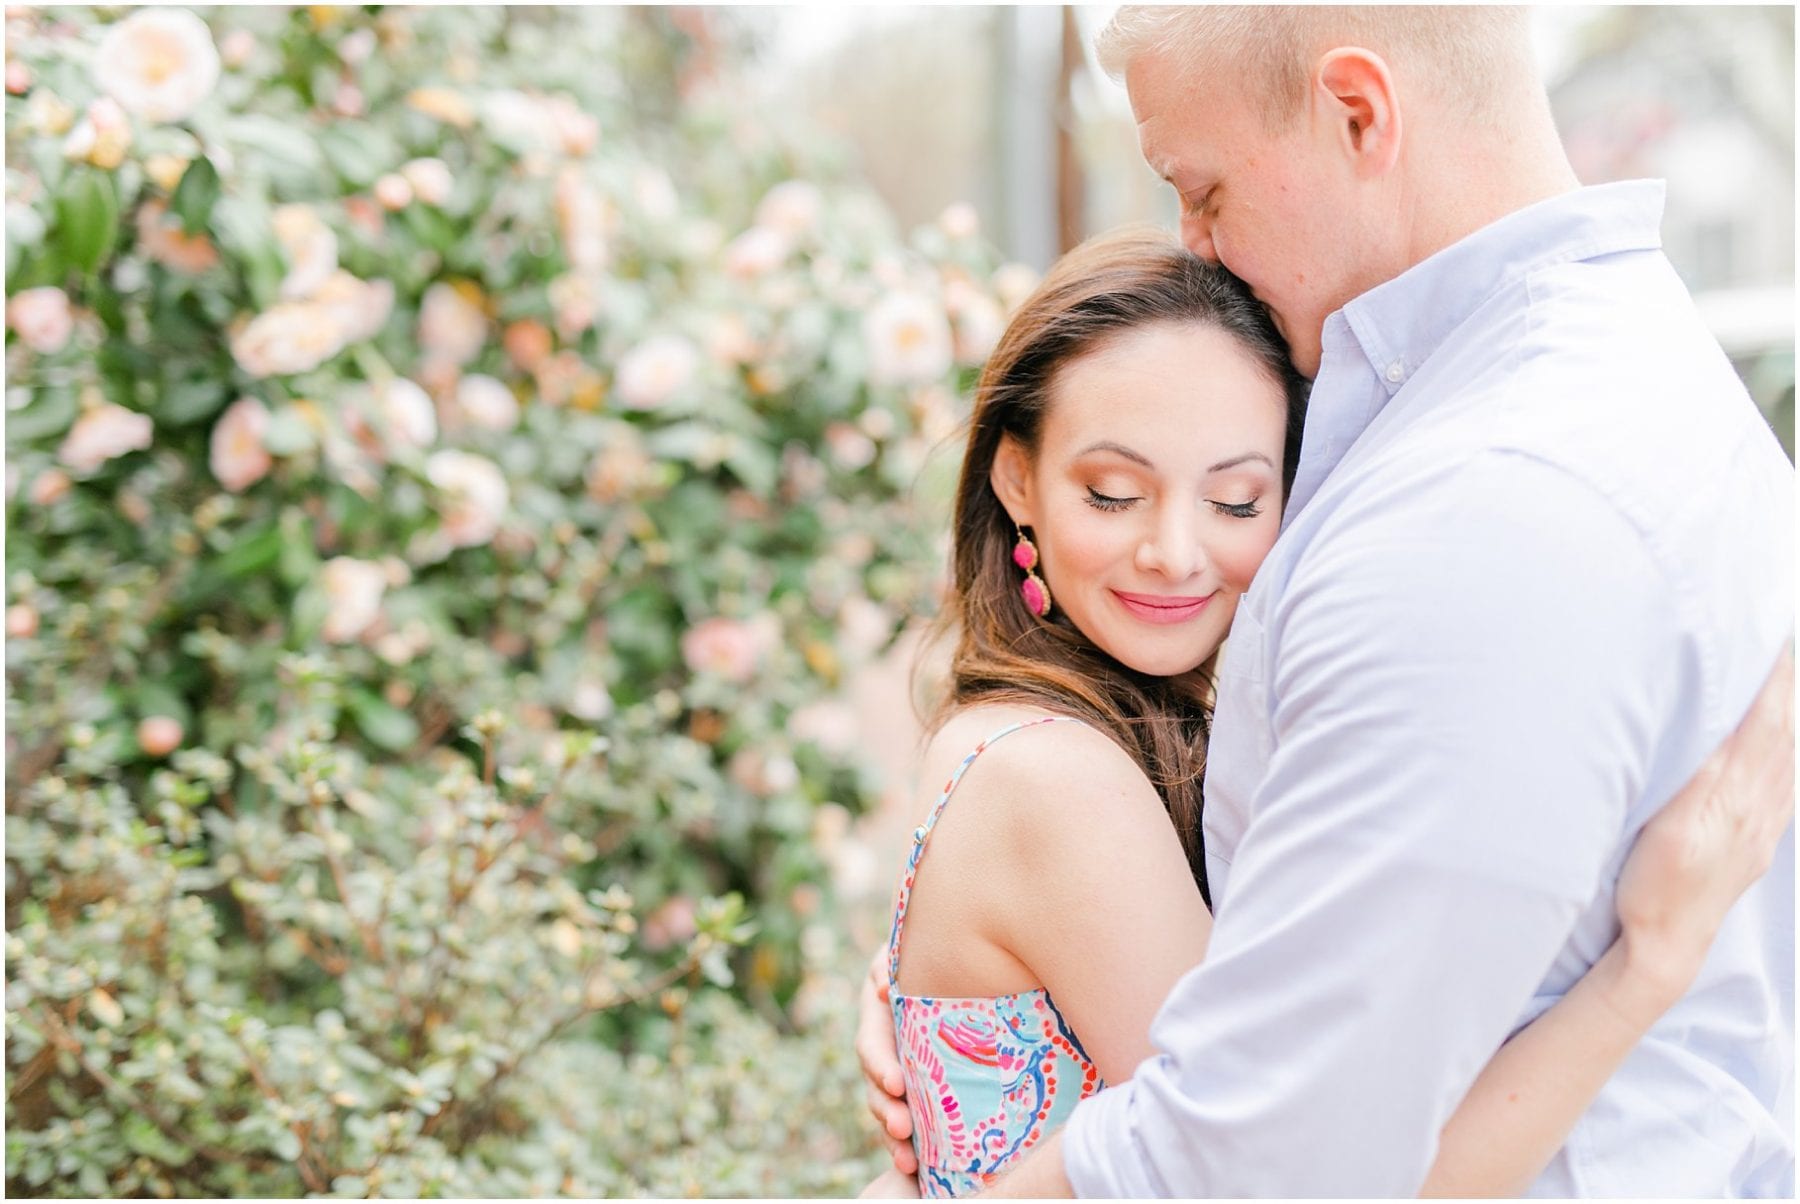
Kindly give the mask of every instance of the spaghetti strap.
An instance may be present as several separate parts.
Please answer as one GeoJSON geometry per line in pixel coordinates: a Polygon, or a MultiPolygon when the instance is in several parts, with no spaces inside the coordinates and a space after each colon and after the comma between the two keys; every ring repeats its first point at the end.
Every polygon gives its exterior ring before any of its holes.
{"type": "Polygon", "coordinates": [[[999,740],[1021,729],[1059,721],[1083,723],[1074,717],[1057,715],[1017,722],[1000,729],[983,740],[966,756],[947,781],[924,823],[914,830],[911,848],[898,892],[888,945],[888,980],[891,989],[896,986],[903,926],[917,869],[927,842],[954,790],[977,757],[999,740]]]}

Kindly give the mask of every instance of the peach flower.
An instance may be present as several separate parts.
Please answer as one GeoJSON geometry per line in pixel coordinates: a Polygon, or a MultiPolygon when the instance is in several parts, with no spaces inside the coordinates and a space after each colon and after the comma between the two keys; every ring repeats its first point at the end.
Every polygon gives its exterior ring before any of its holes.
{"type": "Polygon", "coordinates": [[[272,229],[290,267],[280,286],[280,296],[285,300],[298,300],[312,296],[338,269],[338,242],[335,234],[309,205],[295,203],[278,206],[272,214],[272,229]]]}
{"type": "Polygon", "coordinates": [[[432,206],[441,206],[449,199],[453,186],[453,178],[449,167],[442,159],[434,157],[412,159],[400,168],[400,175],[410,187],[414,196],[421,201],[432,206]]]}
{"type": "Polygon", "coordinates": [[[344,348],[345,340],[341,323],[331,309],[320,305],[291,301],[278,303],[253,319],[229,339],[233,357],[245,372],[256,378],[298,374],[316,368],[344,348]]]}
{"type": "Polygon", "coordinates": [[[158,715],[144,718],[137,727],[137,739],[142,752],[155,759],[165,757],[180,747],[185,733],[179,721],[171,717],[158,715]]]}
{"type": "Polygon", "coordinates": [[[77,473],[91,473],[113,458],[150,447],[154,425],[148,416],[108,402],[86,412],[77,419],[58,451],[58,460],[77,473]]]}
{"type": "Polygon", "coordinates": [[[764,615],[752,620],[739,620],[721,616],[706,619],[690,628],[682,635],[681,649],[685,663],[696,673],[710,673],[736,684],[744,684],[755,675],[779,639],[779,622],[771,615],[764,615]]]}
{"type": "Polygon", "coordinates": [[[693,380],[699,364],[699,352],[688,340],[677,334],[653,336],[626,353],[619,362],[615,385],[621,406],[635,410],[653,410],[664,404],[693,380]]]}
{"type": "Polygon", "coordinates": [[[6,308],[7,324],[11,326],[25,345],[38,354],[53,354],[66,346],[73,331],[73,316],[68,296],[60,289],[50,285],[22,290],[10,299],[6,308]]]}
{"type": "Polygon", "coordinates": [[[380,563],[341,556],[328,560],[323,567],[322,583],[328,606],[322,634],[330,642],[348,642],[361,636],[380,617],[382,597],[387,587],[387,572],[380,563]]]}
{"type": "Polygon", "coordinates": [[[464,416],[475,425],[491,430],[503,431],[512,429],[517,422],[519,411],[517,400],[511,390],[502,382],[494,377],[480,374],[469,374],[458,382],[456,400],[464,416]]]}
{"type": "Polygon", "coordinates": [[[203,233],[189,233],[183,229],[179,221],[168,214],[166,202],[151,198],[140,206],[136,219],[138,246],[150,260],[176,272],[191,275],[198,275],[218,265],[220,256],[212,241],[203,233]]]}
{"type": "Polygon", "coordinates": [[[428,353],[458,365],[465,364],[477,355],[486,341],[488,329],[487,317],[482,308],[449,283],[438,282],[427,289],[422,301],[419,322],[419,342],[428,353]]]}
{"type": "Polygon", "coordinates": [[[559,232],[567,262],[579,272],[596,272],[604,268],[607,257],[605,208],[600,193],[579,168],[572,164],[566,166],[558,173],[554,200],[559,232]]]}
{"type": "Polygon", "coordinates": [[[209,462],[212,473],[228,491],[235,493],[242,491],[270,472],[273,461],[263,442],[270,422],[270,413],[259,399],[243,396],[226,409],[211,433],[209,462]]]}
{"type": "Polygon", "coordinates": [[[142,8],[108,29],[97,47],[92,66],[96,84],[126,109],[152,123],[176,122],[187,116],[212,92],[220,72],[220,59],[206,23],[189,11],[173,8],[142,8]]]}
{"type": "Polygon", "coordinates": [[[550,355],[553,349],[553,342],[549,331],[542,323],[532,319],[519,319],[507,325],[502,336],[502,345],[507,354],[519,368],[527,372],[533,372],[542,361],[550,355]]]}
{"type": "Polygon", "coordinates": [[[790,237],[780,230],[755,224],[727,245],[723,253],[723,266],[727,274],[740,279],[748,279],[767,274],[782,265],[791,253],[790,237]]]}
{"type": "Polygon", "coordinates": [[[509,502],[509,490],[504,476],[494,463],[479,456],[456,450],[435,452],[427,461],[426,474],[431,483],[446,494],[448,503],[442,513],[444,533],[452,547],[469,547],[488,543],[499,530],[509,502]]]}
{"type": "Polygon", "coordinates": [[[812,231],[818,224],[823,208],[822,194],[816,185],[804,180],[789,180],[772,187],[758,205],[754,218],[756,225],[775,230],[794,239],[812,231]]]}
{"type": "Polygon", "coordinates": [[[34,637],[39,628],[39,615],[33,607],[24,603],[18,603],[7,608],[5,615],[5,628],[8,638],[27,639],[34,637]]]}
{"type": "Polygon", "coordinates": [[[132,132],[129,119],[120,104],[110,97],[100,97],[92,102],[82,119],[69,133],[63,144],[62,153],[67,159],[87,162],[104,170],[115,170],[123,161],[132,141],[132,132]]]}
{"type": "Polygon", "coordinates": [[[34,480],[28,493],[29,500],[35,505],[48,506],[59,500],[69,492],[72,487],[71,478],[60,469],[52,467],[39,474],[34,480]]]}
{"type": "Polygon", "coordinates": [[[869,378],[873,383],[887,385],[921,384],[942,378],[953,364],[953,335],[941,305],[917,292],[891,291],[879,298],[864,317],[862,331],[869,358],[869,378]]]}
{"type": "Polygon", "coordinates": [[[414,191],[410,182],[402,175],[395,173],[385,173],[375,181],[372,191],[377,202],[385,209],[392,211],[398,211],[407,207],[414,198],[414,191]]]}

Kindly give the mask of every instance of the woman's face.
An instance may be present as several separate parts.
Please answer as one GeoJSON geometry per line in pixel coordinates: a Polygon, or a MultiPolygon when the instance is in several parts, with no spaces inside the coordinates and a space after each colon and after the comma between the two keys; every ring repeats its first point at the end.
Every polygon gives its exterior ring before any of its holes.
{"type": "Polygon", "coordinates": [[[1149,675],[1172,676],[1193,670],[1211,657],[1227,634],[1237,603],[1279,533],[1286,399],[1282,388],[1235,338],[1213,327],[1170,322],[1125,332],[1057,371],[1035,457],[1007,438],[996,455],[992,485],[1015,522],[1030,528],[1053,602],[1093,643],[1127,667],[1149,675]]]}

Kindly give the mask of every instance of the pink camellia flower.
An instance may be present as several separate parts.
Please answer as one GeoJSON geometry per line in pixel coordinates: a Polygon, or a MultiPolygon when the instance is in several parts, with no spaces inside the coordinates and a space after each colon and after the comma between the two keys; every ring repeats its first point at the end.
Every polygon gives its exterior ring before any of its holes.
{"type": "Polygon", "coordinates": [[[398,211],[407,207],[415,197],[413,187],[405,177],[397,173],[386,173],[379,177],[373,185],[373,194],[377,202],[384,208],[390,211],[398,211]]]}
{"type": "Polygon", "coordinates": [[[758,205],[754,218],[756,225],[780,232],[792,238],[802,237],[816,227],[823,210],[823,197],[817,185],[801,180],[789,180],[772,187],[758,205]]]}
{"type": "Polygon", "coordinates": [[[39,474],[34,480],[27,495],[32,503],[41,506],[48,506],[66,495],[72,487],[71,478],[60,469],[52,467],[39,474]]]}
{"type": "Polygon", "coordinates": [[[340,556],[327,561],[322,570],[322,585],[329,605],[322,632],[325,639],[332,642],[353,641],[374,624],[381,612],[381,601],[387,586],[387,571],[381,563],[340,556]]]}
{"type": "Polygon", "coordinates": [[[235,29],[225,35],[219,45],[219,52],[223,65],[234,70],[243,66],[248,62],[256,47],[255,35],[244,29],[235,29]]]}
{"type": "MultiPolygon", "coordinates": [[[[380,439],[390,452],[421,449],[435,441],[438,431],[435,405],[422,387],[410,379],[397,377],[371,387],[365,398],[381,426],[380,439]]],[[[347,420],[354,433],[363,433],[364,427],[353,407],[347,420]]]]}
{"type": "Polygon", "coordinates": [[[449,199],[453,186],[453,178],[449,167],[441,158],[427,157],[410,160],[402,166],[399,174],[410,187],[414,196],[423,203],[434,206],[441,206],[449,199]]]}
{"type": "Polygon", "coordinates": [[[296,203],[279,206],[272,215],[272,226],[278,242],[289,265],[289,270],[280,285],[280,296],[286,300],[304,299],[315,293],[338,270],[338,244],[336,236],[311,206],[296,203]]]}
{"type": "Polygon", "coordinates": [[[5,85],[7,93],[13,95],[24,95],[30,90],[33,80],[32,74],[28,66],[19,60],[8,60],[5,67],[5,85]]]}
{"type": "Polygon", "coordinates": [[[479,353],[487,338],[488,324],[483,309],[450,284],[439,282],[429,286],[422,300],[419,323],[419,342],[428,353],[458,365],[465,364],[479,353]]]}
{"type": "Polygon", "coordinates": [[[206,23],[189,11],[172,8],[143,8],[111,27],[100,41],[93,60],[94,79],[98,86],[131,112],[153,123],[175,122],[187,116],[212,92],[220,72],[220,58],[206,23]]]}
{"type": "Polygon", "coordinates": [[[91,473],[108,461],[132,451],[148,448],[152,442],[153,424],[149,416],[109,403],[83,413],[76,421],[57,452],[58,460],[77,473],[91,473]]]}
{"type": "Polygon", "coordinates": [[[158,715],[144,718],[137,727],[137,737],[140,748],[146,755],[155,758],[165,757],[180,747],[185,733],[179,721],[171,717],[158,715]]]}
{"type": "Polygon", "coordinates": [[[331,308],[311,303],[290,301],[278,303],[253,319],[230,338],[233,358],[246,373],[257,378],[298,374],[316,368],[343,349],[345,342],[342,326],[331,308]]]}
{"type": "Polygon", "coordinates": [[[328,312],[345,345],[371,339],[384,327],[393,308],[394,286],[390,280],[365,282],[340,269],[326,279],[309,300],[328,312]]]}
{"type": "Polygon", "coordinates": [[[453,547],[477,546],[491,541],[499,529],[509,503],[509,490],[504,476],[494,463],[479,456],[456,450],[435,452],[427,461],[426,474],[431,483],[447,495],[448,504],[442,512],[443,532],[453,547]]]}
{"type": "Polygon", "coordinates": [[[642,939],[646,950],[657,952],[685,942],[696,934],[696,905],[690,896],[677,894],[668,899],[645,919],[642,939]]]}
{"type": "Polygon", "coordinates": [[[699,354],[693,344],[681,336],[669,334],[652,337],[625,354],[619,362],[614,388],[623,407],[635,410],[652,410],[658,408],[691,382],[699,366],[699,354]]]}
{"type": "Polygon", "coordinates": [[[880,297],[864,317],[862,331],[869,358],[869,378],[873,383],[887,385],[922,384],[941,379],[953,364],[953,341],[950,325],[940,304],[914,291],[891,291],[880,297]]]}
{"type": "Polygon", "coordinates": [[[211,433],[209,463],[213,475],[230,492],[241,492],[270,472],[273,461],[263,442],[271,417],[261,400],[243,396],[226,409],[211,433]]]}
{"type": "Polygon", "coordinates": [[[14,295],[7,304],[6,319],[25,345],[40,354],[54,354],[66,345],[73,331],[73,317],[68,297],[60,288],[44,286],[24,290],[14,295]]]}
{"type": "Polygon", "coordinates": [[[511,429],[516,424],[519,411],[518,403],[512,392],[505,384],[494,377],[480,374],[472,374],[464,377],[458,382],[456,398],[463,415],[473,424],[491,430],[502,431],[511,429]]]}
{"type": "Polygon", "coordinates": [[[28,639],[35,635],[39,627],[39,617],[37,611],[28,604],[19,603],[11,606],[6,610],[5,619],[6,634],[11,638],[28,639]]]}
{"type": "Polygon", "coordinates": [[[979,216],[974,206],[966,202],[955,202],[945,208],[938,218],[938,225],[945,235],[954,240],[960,241],[972,238],[979,233],[980,225],[979,216]]]}
{"type": "Polygon", "coordinates": [[[557,332],[566,340],[572,340],[594,324],[599,312],[599,297],[591,276],[582,273],[570,272],[552,279],[546,287],[546,294],[553,310],[557,332]]]}
{"type": "Polygon", "coordinates": [[[219,264],[219,253],[210,239],[203,233],[189,233],[183,229],[179,221],[168,214],[166,202],[153,198],[141,204],[136,217],[138,247],[150,260],[178,273],[195,276],[205,272],[219,264]]]}
{"type": "Polygon", "coordinates": [[[829,424],[824,433],[824,440],[831,459],[839,468],[853,472],[866,467],[874,461],[878,452],[877,446],[869,436],[851,424],[839,421],[829,424]]]}
{"type": "Polygon", "coordinates": [[[123,161],[132,141],[132,131],[129,119],[122,107],[110,97],[100,97],[92,102],[82,119],[69,133],[62,147],[64,158],[87,162],[104,170],[115,170],[123,161]]]}
{"type": "Polygon", "coordinates": [[[996,270],[992,278],[994,290],[1007,313],[1012,313],[1024,302],[1037,287],[1040,277],[1036,270],[1025,264],[1009,263],[996,270]]]}
{"type": "Polygon", "coordinates": [[[594,149],[599,135],[599,125],[597,119],[580,109],[572,99],[559,94],[545,101],[543,114],[565,155],[578,158],[584,156],[594,149]]]}
{"type": "Polygon", "coordinates": [[[779,638],[779,624],[771,614],[754,620],[741,620],[720,616],[704,620],[685,631],[680,642],[683,658],[692,671],[710,673],[735,684],[743,684],[753,677],[779,638]]]}
{"type": "Polygon", "coordinates": [[[554,196],[554,204],[565,257],[570,266],[580,272],[596,272],[605,267],[607,255],[605,206],[601,194],[579,167],[569,164],[558,173],[554,196]]]}
{"type": "Polygon", "coordinates": [[[755,224],[727,245],[723,253],[723,266],[727,274],[740,279],[751,279],[768,273],[781,266],[787,259],[791,250],[790,236],[780,230],[755,224]]]}

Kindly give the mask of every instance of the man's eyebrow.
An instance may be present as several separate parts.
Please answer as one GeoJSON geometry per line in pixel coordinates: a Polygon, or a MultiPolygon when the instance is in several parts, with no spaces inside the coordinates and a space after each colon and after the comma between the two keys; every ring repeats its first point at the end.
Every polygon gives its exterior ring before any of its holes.
{"type": "Polygon", "coordinates": [[[1077,458],[1093,452],[1102,451],[1112,452],[1147,468],[1154,469],[1155,465],[1140,453],[1118,443],[1108,440],[1102,440],[1089,445],[1077,453],[1077,458]]]}
{"type": "Polygon", "coordinates": [[[1213,473],[1220,472],[1248,462],[1259,461],[1273,469],[1274,465],[1267,456],[1259,452],[1248,452],[1217,463],[1209,467],[1207,473],[1213,473]]]}

